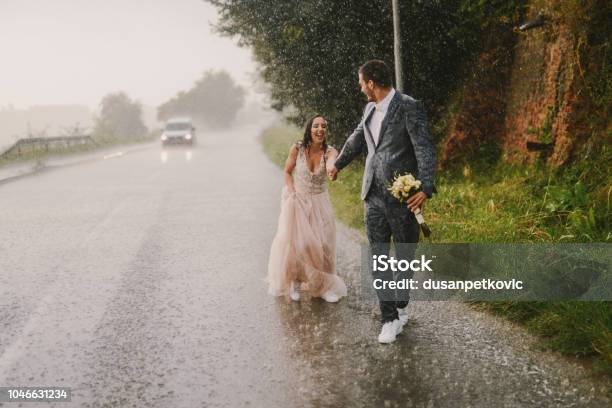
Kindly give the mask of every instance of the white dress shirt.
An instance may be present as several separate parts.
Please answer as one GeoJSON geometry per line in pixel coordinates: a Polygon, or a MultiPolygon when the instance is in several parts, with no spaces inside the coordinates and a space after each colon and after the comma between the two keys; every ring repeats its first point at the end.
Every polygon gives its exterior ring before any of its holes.
{"type": "Polygon", "coordinates": [[[386,114],[390,103],[396,91],[392,88],[386,97],[381,101],[376,104],[376,108],[369,121],[368,126],[374,140],[375,145],[377,145],[380,137],[380,132],[382,123],[386,114]]]}

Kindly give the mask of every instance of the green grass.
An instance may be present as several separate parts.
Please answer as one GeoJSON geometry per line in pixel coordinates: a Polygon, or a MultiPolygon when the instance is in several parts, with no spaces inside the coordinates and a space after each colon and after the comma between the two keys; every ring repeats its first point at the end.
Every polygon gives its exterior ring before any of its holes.
{"type": "MultiPolygon", "coordinates": [[[[437,179],[438,193],[427,204],[426,215],[433,232],[433,241],[446,243],[461,242],[503,243],[552,242],[612,242],[612,184],[610,180],[612,158],[611,149],[604,147],[591,160],[569,166],[560,170],[550,169],[542,165],[515,167],[506,164],[474,163],[439,172],[437,179]]],[[[578,357],[585,362],[592,361],[595,371],[608,376],[612,375],[612,302],[478,302],[473,307],[487,310],[521,324],[541,338],[543,348],[578,357]]],[[[363,208],[359,197],[363,167],[362,163],[354,162],[340,173],[337,181],[330,184],[330,194],[337,218],[343,223],[364,233],[363,208]]],[[[300,138],[300,132],[294,128],[278,127],[264,130],[260,139],[268,156],[274,163],[282,166],[292,143],[300,138]]]]}
{"type": "Polygon", "coordinates": [[[510,320],[524,325],[532,332],[542,338],[542,348],[558,351],[566,355],[586,358],[587,361],[593,361],[596,371],[609,376],[611,372],[612,352],[612,302],[492,302],[484,304],[476,304],[475,306],[506,317],[510,320]]]}
{"type": "Polygon", "coordinates": [[[439,225],[437,233],[440,241],[453,242],[612,242],[612,222],[610,196],[612,189],[609,183],[599,183],[591,189],[578,177],[572,177],[571,171],[560,172],[536,167],[514,167],[507,165],[499,165],[487,171],[472,171],[466,165],[463,172],[455,171],[438,176],[439,194],[429,203],[428,214],[432,224],[439,225]]]}

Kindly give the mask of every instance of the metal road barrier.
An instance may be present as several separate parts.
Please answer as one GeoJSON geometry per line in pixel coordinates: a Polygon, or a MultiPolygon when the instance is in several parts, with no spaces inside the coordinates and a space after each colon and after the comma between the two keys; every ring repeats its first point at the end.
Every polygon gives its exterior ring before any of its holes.
{"type": "Polygon", "coordinates": [[[38,148],[44,149],[45,151],[49,151],[50,146],[52,147],[57,146],[68,147],[72,146],[89,144],[96,145],[96,143],[90,135],[81,135],[77,136],[44,137],[41,137],[20,139],[5,151],[0,154],[0,160],[12,154],[16,153],[16,155],[20,156],[28,150],[33,151],[38,148]]]}

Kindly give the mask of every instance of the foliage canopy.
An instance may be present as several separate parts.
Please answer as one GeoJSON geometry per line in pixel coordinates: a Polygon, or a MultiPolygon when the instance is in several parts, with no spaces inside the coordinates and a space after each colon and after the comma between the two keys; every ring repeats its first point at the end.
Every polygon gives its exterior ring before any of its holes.
{"type": "Polygon", "coordinates": [[[158,107],[158,119],[163,121],[175,116],[189,116],[195,121],[204,123],[213,128],[223,128],[229,126],[234,119],[239,109],[244,105],[245,93],[244,89],[236,84],[229,74],[224,71],[214,71],[210,70],[205,72],[190,90],[180,92],[173,98],[158,107]]]}
{"type": "Polygon", "coordinates": [[[100,139],[105,139],[114,138],[124,140],[136,140],[142,137],[147,133],[147,129],[142,120],[142,108],[139,102],[132,100],[124,91],[105,95],[100,104],[100,113],[96,121],[94,131],[94,136],[100,139]]]}
{"type": "MultiPolygon", "coordinates": [[[[361,115],[365,100],[360,93],[357,78],[358,67],[369,59],[377,58],[393,65],[393,26],[391,0],[344,0],[340,1],[310,0],[297,2],[284,0],[206,0],[218,8],[221,17],[217,29],[221,34],[238,38],[240,45],[251,48],[255,58],[262,68],[262,78],[269,84],[272,107],[278,110],[291,109],[290,119],[300,127],[314,113],[323,113],[330,120],[332,142],[341,143],[354,127],[361,115]]],[[[424,101],[430,114],[435,117],[440,111],[457,84],[462,65],[471,59],[480,46],[486,25],[483,21],[485,15],[487,24],[516,8],[517,1],[497,0],[488,2],[459,0],[430,0],[422,1],[400,2],[405,92],[424,101]]]]}

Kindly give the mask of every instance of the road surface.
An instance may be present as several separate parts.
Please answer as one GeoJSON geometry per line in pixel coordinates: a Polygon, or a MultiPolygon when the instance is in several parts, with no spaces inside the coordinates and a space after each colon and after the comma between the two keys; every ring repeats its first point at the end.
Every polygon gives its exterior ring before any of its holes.
{"type": "Polygon", "coordinates": [[[257,127],[204,135],[196,148],[165,148],[160,146],[72,166],[59,167],[0,185],[0,386],[71,386],[71,403],[0,403],[1,407],[345,407],[541,407],[607,407],[606,384],[589,379],[582,368],[552,354],[539,352],[522,329],[455,302],[413,302],[409,324],[396,343],[384,346],[375,342],[379,327],[375,304],[354,297],[360,249],[358,235],[339,225],[339,269],[349,285],[349,297],[334,305],[311,299],[295,304],[268,296],[264,280],[269,248],[277,222],[283,174],[265,158],[256,139],[257,127]]]}

